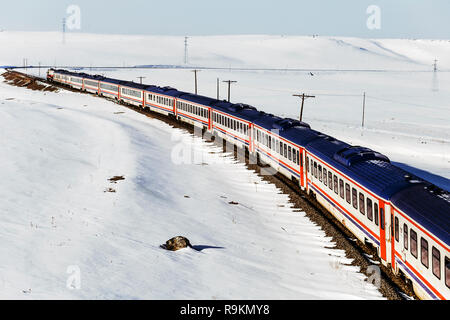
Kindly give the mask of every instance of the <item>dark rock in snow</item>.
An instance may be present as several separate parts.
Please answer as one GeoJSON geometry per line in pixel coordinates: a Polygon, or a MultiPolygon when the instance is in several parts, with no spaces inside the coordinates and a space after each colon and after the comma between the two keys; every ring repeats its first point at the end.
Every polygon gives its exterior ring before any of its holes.
{"type": "Polygon", "coordinates": [[[168,250],[174,251],[179,250],[179,249],[188,247],[192,248],[192,247],[189,240],[186,238],[182,236],[176,236],[166,241],[166,243],[160,246],[162,248],[168,250]]]}

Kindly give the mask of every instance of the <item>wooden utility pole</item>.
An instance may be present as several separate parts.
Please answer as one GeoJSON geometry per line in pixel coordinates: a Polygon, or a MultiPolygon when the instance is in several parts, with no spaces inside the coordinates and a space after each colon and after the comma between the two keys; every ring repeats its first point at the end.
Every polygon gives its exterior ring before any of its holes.
{"type": "Polygon", "coordinates": [[[136,78],[140,79],[140,84],[142,84],[142,79],[147,77],[140,76],[136,78]]]}
{"type": "Polygon", "coordinates": [[[195,69],[191,71],[194,72],[195,76],[195,94],[197,94],[197,72],[202,71],[200,70],[195,69]]]}
{"type": "Polygon", "coordinates": [[[293,94],[293,96],[294,96],[302,98],[300,114],[300,116],[299,120],[302,121],[302,117],[304,104],[304,100],[308,98],[315,98],[315,96],[311,95],[305,95],[304,93],[302,94],[293,94]]]}
{"type": "Polygon", "coordinates": [[[184,64],[187,64],[188,62],[188,38],[189,37],[185,36],[184,45],[185,45],[184,56],[184,64]]]}
{"type": "Polygon", "coordinates": [[[228,102],[230,102],[230,91],[231,83],[235,83],[238,81],[229,80],[224,81],[222,82],[228,83],[228,102]]]}
{"type": "Polygon", "coordinates": [[[217,100],[219,100],[219,78],[217,78],[217,100]]]}
{"type": "Polygon", "coordinates": [[[366,94],[364,91],[363,98],[363,105],[362,120],[362,128],[364,128],[365,112],[365,106],[366,94]]]}

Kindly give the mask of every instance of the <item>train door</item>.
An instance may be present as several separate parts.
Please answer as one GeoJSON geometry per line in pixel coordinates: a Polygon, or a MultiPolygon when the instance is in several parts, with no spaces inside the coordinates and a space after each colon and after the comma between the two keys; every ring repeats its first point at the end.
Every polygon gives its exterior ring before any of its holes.
{"type": "Polygon", "coordinates": [[[300,147],[299,161],[300,169],[300,184],[301,188],[304,188],[304,177],[303,156],[303,151],[300,147]]]}
{"type": "Polygon", "coordinates": [[[394,209],[390,206],[389,205],[390,209],[390,229],[389,227],[390,233],[390,255],[392,268],[395,272],[396,269],[395,258],[395,235],[394,226],[395,228],[394,219],[394,209]]]}
{"type": "Polygon", "coordinates": [[[379,218],[380,238],[380,251],[379,253],[380,257],[383,261],[387,261],[386,248],[387,250],[386,241],[386,230],[385,215],[385,202],[381,200],[379,202],[379,218]]]}
{"type": "Polygon", "coordinates": [[[212,115],[211,108],[208,108],[208,130],[211,131],[212,129],[212,115]]]}

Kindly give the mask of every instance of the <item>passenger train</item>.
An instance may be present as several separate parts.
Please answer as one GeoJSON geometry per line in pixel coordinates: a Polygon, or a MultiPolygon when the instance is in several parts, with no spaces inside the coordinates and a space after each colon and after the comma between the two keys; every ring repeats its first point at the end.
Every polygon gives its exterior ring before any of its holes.
{"type": "Polygon", "coordinates": [[[249,105],[232,103],[176,90],[175,88],[141,84],[99,76],[49,68],[47,75],[48,80],[102,96],[113,98],[122,103],[127,103],[172,117],[206,130],[212,134],[218,136],[257,157],[297,184],[299,188],[312,196],[361,241],[376,248],[381,263],[411,282],[418,297],[422,299],[450,299],[450,293],[450,193],[392,164],[386,156],[365,147],[353,146],[311,128],[308,124],[289,118],[282,118],[260,111],[249,105]]]}

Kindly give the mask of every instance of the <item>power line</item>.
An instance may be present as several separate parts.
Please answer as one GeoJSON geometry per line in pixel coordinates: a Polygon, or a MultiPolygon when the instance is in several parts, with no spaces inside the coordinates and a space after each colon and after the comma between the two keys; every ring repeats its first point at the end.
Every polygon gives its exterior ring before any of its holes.
{"type": "Polygon", "coordinates": [[[293,94],[293,96],[300,97],[302,99],[301,106],[300,115],[299,120],[302,121],[302,117],[304,104],[304,100],[308,98],[315,98],[315,96],[311,95],[305,95],[304,93],[302,94],[293,94]]]}

